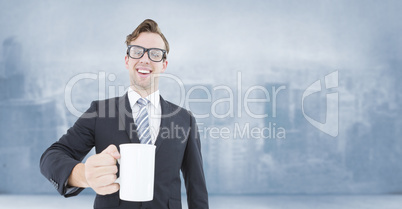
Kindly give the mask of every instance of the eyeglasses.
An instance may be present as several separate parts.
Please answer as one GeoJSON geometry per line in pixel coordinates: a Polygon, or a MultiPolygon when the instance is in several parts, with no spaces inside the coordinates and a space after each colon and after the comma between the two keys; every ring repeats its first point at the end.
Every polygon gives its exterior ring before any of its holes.
{"type": "Polygon", "coordinates": [[[158,62],[163,61],[161,60],[166,59],[166,50],[161,49],[157,48],[147,48],[149,49],[136,45],[129,45],[127,51],[127,55],[132,58],[134,59],[138,59],[142,58],[146,51],[147,53],[148,51],[148,57],[151,61],[158,62]]]}

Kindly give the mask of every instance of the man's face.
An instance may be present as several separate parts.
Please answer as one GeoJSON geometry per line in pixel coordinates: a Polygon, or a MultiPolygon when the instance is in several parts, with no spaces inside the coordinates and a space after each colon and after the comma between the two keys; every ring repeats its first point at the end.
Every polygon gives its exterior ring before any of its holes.
{"type": "MultiPolygon", "coordinates": [[[[125,66],[129,71],[130,79],[130,83],[133,89],[139,91],[145,91],[149,94],[154,92],[154,91],[158,90],[159,78],[159,74],[165,71],[168,63],[167,60],[163,60],[160,62],[155,62],[150,60],[147,52],[139,59],[134,59],[126,55],[125,58],[125,66]]],[[[137,45],[146,48],[154,48],[165,49],[165,45],[161,37],[157,33],[142,32],[135,41],[130,42],[130,45],[137,45]]]]}

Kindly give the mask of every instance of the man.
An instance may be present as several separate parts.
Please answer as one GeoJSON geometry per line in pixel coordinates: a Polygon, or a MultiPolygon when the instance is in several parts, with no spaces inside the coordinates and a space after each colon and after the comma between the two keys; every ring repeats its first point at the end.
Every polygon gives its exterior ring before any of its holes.
{"type": "Polygon", "coordinates": [[[91,106],[61,138],[47,149],[41,157],[40,166],[42,174],[54,185],[60,194],[66,197],[78,195],[84,188],[91,187],[97,194],[93,208],[181,208],[181,191],[180,170],[182,171],[185,183],[189,208],[208,208],[208,197],[203,169],[199,135],[195,119],[190,112],[164,100],[159,94],[159,80],[158,75],[166,70],[168,64],[167,57],[169,50],[169,44],[154,20],[147,19],[138,26],[131,34],[127,36],[126,43],[128,47],[125,59],[125,65],[129,72],[130,78],[130,87],[127,93],[121,97],[92,102],[91,106]],[[154,195],[153,200],[148,202],[131,202],[120,200],[118,192],[120,184],[114,183],[118,175],[118,167],[115,161],[120,158],[118,145],[125,143],[147,143],[156,145],[155,164],[154,195]],[[148,117],[144,117],[147,122],[149,133],[145,134],[140,134],[142,124],[138,124],[137,118],[146,113],[148,117]],[[84,157],[94,146],[97,154],[89,157],[85,163],[81,163],[84,157]],[[141,104],[140,100],[146,102],[141,104]],[[143,107],[145,112],[141,111],[143,107]]]}

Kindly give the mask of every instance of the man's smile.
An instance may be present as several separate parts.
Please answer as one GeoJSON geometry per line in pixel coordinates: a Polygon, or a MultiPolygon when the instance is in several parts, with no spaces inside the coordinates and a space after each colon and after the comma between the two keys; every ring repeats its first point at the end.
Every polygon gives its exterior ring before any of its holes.
{"type": "Polygon", "coordinates": [[[144,67],[136,67],[136,70],[140,76],[141,77],[147,77],[151,74],[152,70],[150,68],[144,67]]]}

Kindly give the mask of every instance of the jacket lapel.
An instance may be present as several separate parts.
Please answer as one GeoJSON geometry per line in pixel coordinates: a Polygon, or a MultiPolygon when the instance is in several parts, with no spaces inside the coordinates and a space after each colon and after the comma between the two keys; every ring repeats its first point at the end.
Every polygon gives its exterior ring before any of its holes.
{"type": "Polygon", "coordinates": [[[134,122],[132,115],[132,110],[129,101],[128,97],[128,93],[126,93],[126,94],[119,98],[119,102],[117,104],[116,102],[118,112],[119,114],[119,130],[125,130],[129,138],[132,143],[140,143],[136,130],[137,130],[137,128],[134,122]]]}
{"type": "Polygon", "coordinates": [[[160,148],[165,140],[167,139],[169,134],[166,137],[166,133],[163,133],[167,130],[170,130],[171,128],[171,124],[173,121],[172,116],[174,116],[173,108],[161,97],[163,96],[160,96],[160,102],[162,115],[161,116],[161,123],[156,141],[155,140],[156,152],[160,149],[160,148]]]}

